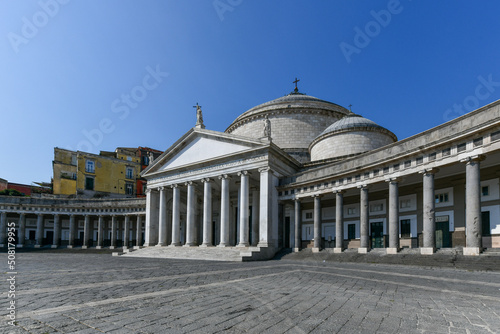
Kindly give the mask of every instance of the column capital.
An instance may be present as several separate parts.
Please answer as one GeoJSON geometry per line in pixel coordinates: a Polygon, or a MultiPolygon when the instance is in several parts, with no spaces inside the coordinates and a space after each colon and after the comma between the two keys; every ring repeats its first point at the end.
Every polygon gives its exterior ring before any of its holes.
{"type": "MultiPolygon", "coordinates": [[[[20,214],[21,218],[23,216],[25,216],[25,214],[26,213],[22,212],[20,214]]],[[[2,214],[3,214],[3,213],[2,212],[2,214]]]]}
{"type": "Polygon", "coordinates": [[[299,202],[300,203],[301,202],[301,198],[299,197],[294,197],[293,201],[295,202],[299,202]]]}
{"type": "MultiPolygon", "coordinates": [[[[59,218],[60,214],[59,213],[55,213],[54,215],[53,213],[53,216],[59,218]]],[[[22,214],[24,214],[23,212],[22,214]]]]}
{"type": "Polygon", "coordinates": [[[245,170],[243,171],[241,171],[236,174],[239,176],[245,175],[243,176],[251,175],[251,173],[249,171],[245,170]]]}
{"type": "Polygon", "coordinates": [[[183,184],[186,186],[195,185],[195,182],[193,181],[187,181],[183,184]]]}
{"type": "Polygon", "coordinates": [[[178,187],[178,184],[172,184],[169,186],[173,189],[178,187]]]}
{"type": "Polygon", "coordinates": [[[372,186],[371,185],[365,184],[360,184],[362,185],[358,185],[357,188],[362,190],[364,189],[368,189],[372,186]]]}
{"type": "Polygon", "coordinates": [[[317,197],[321,198],[323,195],[324,194],[315,194],[311,195],[312,198],[316,198],[317,197]]]}
{"type": "Polygon", "coordinates": [[[229,179],[233,178],[229,175],[227,174],[221,174],[223,175],[219,175],[218,178],[218,179],[222,180],[223,179],[229,179]]]}
{"type": "Polygon", "coordinates": [[[203,183],[208,183],[213,182],[213,179],[209,178],[202,178],[201,181],[203,183]]]}
{"type": "Polygon", "coordinates": [[[158,187],[157,190],[162,191],[163,191],[167,190],[167,186],[160,186],[162,187],[158,187]]]}
{"type": "Polygon", "coordinates": [[[395,177],[391,178],[389,178],[385,179],[385,182],[390,183],[397,183],[401,181],[401,178],[395,177]]]}
{"type": "Polygon", "coordinates": [[[471,162],[478,162],[482,161],[486,159],[486,156],[481,154],[477,155],[470,156],[460,160],[461,163],[463,163],[467,164],[471,162]]]}
{"type": "Polygon", "coordinates": [[[341,195],[345,193],[347,191],[343,190],[334,190],[332,191],[334,194],[338,194],[341,195]]]}
{"type": "Polygon", "coordinates": [[[151,188],[147,188],[145,191],[146,195],[150,194],[152,191],[152,189],[151,188]]]}
{"type": "Polygon", "coordinates": [[[426,169],[425,169],[421,171],[419,171],[419,174],[427,175],[428,174],[437,174],[435,173],[439,172],[439,168],[428,168],[426,169]]]}

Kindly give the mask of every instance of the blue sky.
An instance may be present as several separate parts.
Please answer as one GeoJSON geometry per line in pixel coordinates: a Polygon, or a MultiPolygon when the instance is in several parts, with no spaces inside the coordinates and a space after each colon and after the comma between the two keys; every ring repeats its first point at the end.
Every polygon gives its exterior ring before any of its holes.
{"type": "Polygon", "coordinates": [[[500,19],[500,1],[395,1],[203,0],[176,1],[158,0],[44,0],[36,1],[0,0],[0,108],[2,135],[0,143],[0,177],[13,182],[51,181],[54,146],[97,153],[101,150],[113,150],[118,146],[133,147],[144,146],[165,150],[196,123],[194,104],[202,105],[205,124],[208,129],[222,131],[239,115],[253,106],[282,96],[293,90],[293,79],[298,76],[300,91],[347,107],[350,103],[354,111],[390,129],[402,140],[476,108],[500,99],[500,19]]]}

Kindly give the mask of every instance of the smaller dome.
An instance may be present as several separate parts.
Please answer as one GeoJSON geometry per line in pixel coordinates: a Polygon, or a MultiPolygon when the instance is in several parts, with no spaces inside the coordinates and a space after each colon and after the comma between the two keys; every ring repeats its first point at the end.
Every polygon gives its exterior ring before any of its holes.
{"type": "Polygon", "coordinates": [[[389,133],[393,136],[395,141],[397,140],[396,136],[391,132],[379,125],[373,121],[363,117],[357,114],[352,113],[348,115],[337,121],[332,124],[321,133],[316,139],[325,135],[355,129],[360,129],[364,128],[367,131],[370,127],[372,131],[373,130],[378,129],[389,133]]]}
{"type": "Polygon", "coordinates": [[[322,133],[313,140],[309,147],[312,161],[334,158],[340,158],[362,153],[390,144],[397,141],[397,137],[392,132],[370,120],[359,115],[352,113],[328,126],[322,133]]]}

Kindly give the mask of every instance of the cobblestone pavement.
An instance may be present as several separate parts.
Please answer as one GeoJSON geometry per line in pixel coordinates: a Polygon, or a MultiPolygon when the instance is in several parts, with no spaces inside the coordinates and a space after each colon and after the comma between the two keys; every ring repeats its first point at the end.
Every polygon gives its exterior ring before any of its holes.
{"type": "MultiPolygon", "coordinates": [[[[113,257],[108,254],[46,253],[17,253],[16,297],[16,326],[9,326],[6,315],[9,301],[7,294],[8,285],[4,283],[1,295],[2,315],[0,333],[289,333],[500,333],[500,272],[488,272],[395,265],[321,262],[309,263],[289,260],[240,263],[113,257]]],[[[8,278],[5,270],[3,282],[8,278]]]]}

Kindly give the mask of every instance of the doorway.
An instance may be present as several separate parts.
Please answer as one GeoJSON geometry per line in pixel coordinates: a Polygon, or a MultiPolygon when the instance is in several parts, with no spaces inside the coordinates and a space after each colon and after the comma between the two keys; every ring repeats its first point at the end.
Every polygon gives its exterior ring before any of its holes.
{"type": "Polygon", "coordinates": [[[383,240],[383,222],[374,222],[370,224],[371,230],[371,248],[382,248],[384,247],[383,240]]]}
{"type": "Polygon", "coordinates": [[[436,244],[436,248],[447,248],[451,247],[451,241],[449,229],[449,221],[439,221],[441,222],[436,222],[436,230],[435,234],[436,244]]]}

